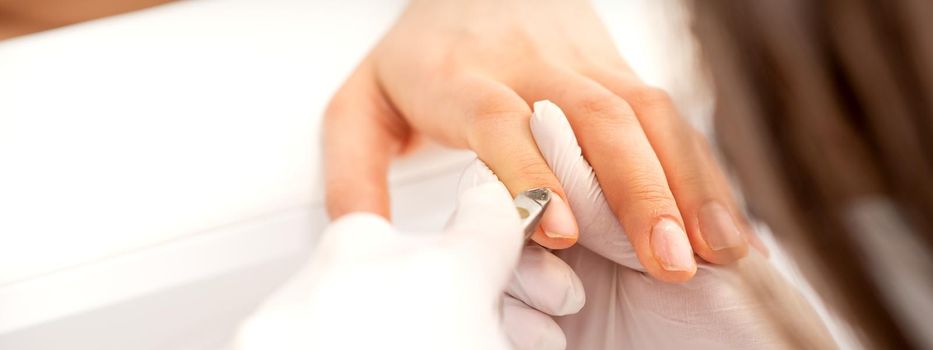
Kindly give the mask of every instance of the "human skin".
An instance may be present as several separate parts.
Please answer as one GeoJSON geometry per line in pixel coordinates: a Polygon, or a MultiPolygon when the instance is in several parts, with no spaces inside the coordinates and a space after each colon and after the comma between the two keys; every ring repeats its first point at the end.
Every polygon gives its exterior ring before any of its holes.
{"type": "Polygon", "coordinates": [[[171,0],[74,0],[0,0],[0,40],[41,31],[90,20],[141,9],[171,2],[171,0]]]}
{"type": "Polygon", "coordinates": [[[413,1],[396,23],[335,94],[326,111],[324,129],[327,206],[332,218],[360,210],[390,216],[386,176],[391,159],[427,138],[448,146],[473,150],[498,175],[513,195],[531,188],[548,187],[557,194],[533,239],[548,248],[569,248],[580,234],[560,184],[541,156],[528,128],[532,102],[548,98],[565,110],[586,158],[592,165],[608,201],[649,273],[663,281],[678,282],[690,279],[696,271],[695,253],[711,263],[727,264],[747,255],[748,241],[757,242],[730,191],[705,139],[682,119],[666,93],[643,83],[620,55],[592,6],[586,1],[476,0],[413,1]]]}

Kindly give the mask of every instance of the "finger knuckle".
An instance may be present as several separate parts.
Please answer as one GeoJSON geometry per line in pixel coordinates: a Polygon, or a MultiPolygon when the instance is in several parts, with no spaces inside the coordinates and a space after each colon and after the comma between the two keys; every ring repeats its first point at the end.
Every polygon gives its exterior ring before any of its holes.
{"type": "Polygon", "coordinates": [[[530,110],[524,102],[518,103],[509,97],[503,97],[496,94],[492,94],[489,96],[480,98],[483,102],[478,104],[471,115],[474,123],[494,123],[501,122],[505,120],[511,121],[518,120],[527,120],[530,116],[530,110]]]}
{"type": "Polygon", "coordinates": [[[708,191],[710,188],[710,182],[706,174],[701,173],[699,169],[693,168],[689,169],[686,169],[677,176],[677,182],[679,187],[696,191],[708,191]]]}
{"type": "Polygon", "coordinates": [[[670,195],[665,189],[661,189],[659,186],[653,185],[643,186],[634,188],[631,194],[633,199],[644,204],[648,204],[653,207],[662,207],[670,204],[670,195]]]}
{"type": "Polygon", "coordinates": [[[620,101],[607,93],[589,93],[579,98],[578,104],[583,111],[591,115],[608,115],[619,114],[622,109],[621,104],[625,102],[620,101]]]}
{"type": "Polygon", "coordinates": [[[629,105],[621,99],[611,94],[590,94],[581,98],[578,103],[580,109],[584,114],[588,122],[600,127],[628,126],[633,123],[637,123],[634,113],[629,105]]]}
{"type": "Polygon", "coordinates": [[[671,186],[681,204],[692,205],[697,205],[707,201],[716,197],[716,189],[708,174],[698,171],[684,171],[676,177],[676,181],[672,181],[671,186]]]}
{"type": "Polygon", "coordinates": [[[648,86],[642,86],[644,87],[635,88],[625,96],[626,100],[633,105],[636,105],[645,108],[665,108],[673,106],[673,101],[669,94],[664,90],[659,88],[648,86]]]}
{"type": "Polygon", "coordinates": [[[514,168],[516,172],[522,176],[523,180],[529,182],[534,187],[550,187],[553,185],[551,180],[552,178],[551,171],[544,161],[534,155],[526,154],[514,154],[512,158],[514,161],[514,168]]]}
{"type": "Polygon", "coordinates": [[[486,135],[499,135],[506,131],[515,127],[515,125],[527,125],[531,114],[529,107],[522,101],[515,102],[510,98],[492,96],[488,98],[482,98],[483,102],[476,106],[473,111],[468,115],[470,119],[467,124],[467,135],[469,143],[473,146],[479,146],[482,140],[488,137],[479,137],[486,135]]]}
{"type": "Polygon", "coordinates": [[[631,200],[639,202],[643,204],[647,204],[653,207],[665,207],[673,205],[673,200],[671,192],[665,181],[659,181],[653,176],[649,174],[636,174],[629,182],[629,192],[631,200]]]}

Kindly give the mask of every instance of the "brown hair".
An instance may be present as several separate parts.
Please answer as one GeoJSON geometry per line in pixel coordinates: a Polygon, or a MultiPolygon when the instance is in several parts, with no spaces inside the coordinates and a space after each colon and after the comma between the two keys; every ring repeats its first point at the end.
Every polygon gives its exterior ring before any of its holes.
{"type": "MultiPolygon", "coordinates": [[[[717,95],[716,132],[718,142],[738,176],[752,212],[767,222],[823,298],[855,329],[864,345],[874,348],[933,348],[931,335],[924,331],[933,314],[923,314],[933,306],[933,261],[930,254],[933,241],[933,76],[933,2],[926,0],[880,1],[858,0],[800,0],[766,1],[701,0],[694,3],[695,29],[714,79],[717,95]]],[[[790,328],[792,314],[775,317],[790,339],[798,336],[790,328]]],[[[793,342],[807,347],[805,339],[793,342]]]]}

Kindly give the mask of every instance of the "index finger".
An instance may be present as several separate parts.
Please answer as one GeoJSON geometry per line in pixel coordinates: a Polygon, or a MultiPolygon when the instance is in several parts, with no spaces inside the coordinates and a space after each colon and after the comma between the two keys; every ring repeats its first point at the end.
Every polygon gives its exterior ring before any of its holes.
{"type": "Polygon", "coordinates": [[[429,100],[431,108],[422,108],[441,115],[454,116],[453,120],[465,122],[459,131],[464,141],[507,187],[513,196],[532,188],[548,188],[555,194],[543,216],[538,229],[532,238],[541,245],[553,249],[560,249],[572,246],[577,240],[579,231],[561,185],[541,155],[530,131],[531,109],[523,99],[506,86],[496,81],[483,77],[463,76],[446,80],[443,86],[438,86],[439,98],[429,100]]]}

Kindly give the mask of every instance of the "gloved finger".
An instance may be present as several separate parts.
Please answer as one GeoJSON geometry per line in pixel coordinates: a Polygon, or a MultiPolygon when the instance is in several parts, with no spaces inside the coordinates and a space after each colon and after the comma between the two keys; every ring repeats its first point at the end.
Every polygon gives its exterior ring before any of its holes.
{"type": "Polygon", "coordinates": [[[535,111],[531,121],[532,132],[545,159],[566,190],[568,199],[584,233],[580,238],[580,244],[598,254],[619,264],[635,269],[644,270],[636,255],[633,247],[608,204],[600,187],[593,169],[585,159],[569,122],[557,106],[548,101],[535,102],[535,111]]]}
{"type": "Polygon", "coordinates": [[[460,195],[456,211],[446,230],[450,239],[461,250],[471,267],[478,268],[478,272],[495,282],[491,285],[504,287],[513,269],[517,263],[524,237],[518,213],[506,188],[501,182],[496,181],[483,184],[465,191],[460,195]]]}
{"type": "Polygon", "coordinates": [[[747,255],[748,244],[735,215],[736,211],[730,208],[734,202],[732,196],[718,187],[720,174],[714,171],[718,166],[715,162],[709,163],[704,153],[712,153],[708,146],[697,133],[679,114],[670,97],[662,90],[647,86],[634,76],[612,70],[596,69],[587,75],[629,103],[635,113],[660,161],[684,221],[694,251],[707,261],[719,264],[730,263],[747,255]]]}
{"type": "Polygon", "coordinates": [[[453,115],[452,120],[463,120],[465,125],[451,125],[452,132],[462,133],[462,139],[507,187],[513,196],[530,189],[544,187],[551,189],[555,194],[541,222],[541,230],[531,238],[548,248],[557,249],[569,247],[576,242],[579,232],[573,214],[563,198],[564,193],[559,183],[541,156],[529,130],[528,123],[531,113],[527,104],[509,88],[502,84],[484,77],[466,76],[446,80],[438,88],[440,97],[431,102],[431,115],[453,115]]]}
{"type": "Polygon", "coordinates": [[[518,264],[506,289],[506,293],[533,308],[553,316],[561,316],[578,312],[583,306],[585,302],[585,295],[582,284],[573,269],[562,260],[547,250],[537,245],[529,245],[524,247],[518,264]]]}
{"type": "Polygon", "coordinates": [[[519,94],[530,100],[550,97],[567,112],[567,116],[587,159],[593,166],[611,208],[623,227],[641,263],[652,276],[668,282],[682,282],[692,277],[696,270],[694,254],[685,230],[682,217],[660,162],[635,114],[628,103],[597,83],[572,71],[551,67],[534,77],[519,89],[519,94]]]}
{"type": "Polygon", "coordinates": [[[502,326],[507,336],[516,350],[562,350],[566,348],[566,341],[564,333],[555,321],[549,316],[528,306],[516,299],[506,296],[503,300],[503,311],[502,326]]]}
{"type": "Polygon", "coordinates": [[[351,212],[363,211],[389,218],[389,202],[387,176],[390,158],[401,149],[408,132],[407,126],[394,112],[376,84],[369,61],[364,61],[335,95],[330,102],[324,116],[323,127],[323,156],[325,175],[326,207],[331,218],[336,218],[351,212]]]}

